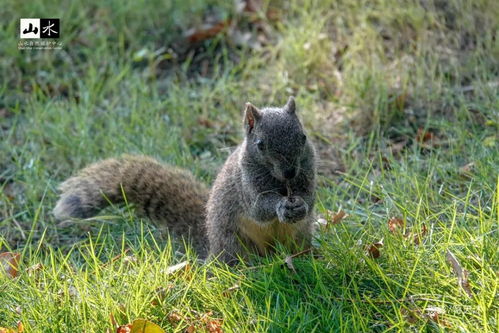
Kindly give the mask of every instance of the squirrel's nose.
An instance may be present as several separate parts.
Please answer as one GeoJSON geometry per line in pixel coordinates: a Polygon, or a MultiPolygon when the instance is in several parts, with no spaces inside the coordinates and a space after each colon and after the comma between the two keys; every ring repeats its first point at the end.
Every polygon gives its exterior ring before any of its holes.
{"type": "Polygon", "coordinates": [[[284,178],[289,179],[293,179],[296,175],[296,168],[289,168],[291,169],[286,169],[283,174],[284,176],[284,178]]]}

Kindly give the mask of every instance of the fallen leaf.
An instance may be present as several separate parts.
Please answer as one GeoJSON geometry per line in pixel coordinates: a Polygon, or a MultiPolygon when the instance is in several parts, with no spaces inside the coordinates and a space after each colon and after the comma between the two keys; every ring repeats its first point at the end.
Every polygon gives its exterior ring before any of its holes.
{"type": "Polygon", "coordinates": [[[427,228],[425,224],[423,223],[421,230],[421,232],[417,233],[414,234],[414,236],[413,241],[415,245],[419,245],[424,236],[427,234],[427,228]]]}
{"type": "Polygon", "coordinates": [[[411,324],[416,324],[418,320],[424,319],[432,321],[436,323],[441,326],[447,327],[451,327],[450,323],[442,318],[445,313],[444,309],[438,307],[434,307],[430,306],[425,309],[424,313],[420,308],[412,309],[402,309],[401,313],[403,314],[406,321],[411,324]]]}
{"type": "Polygon", "coordinates": [[[17,333],[17,330],[15,329],[6,328],[0,327],[0,333],[17,333]]]}
{"type": "Polygon", "coordinates": [[[131,333],[132,329],[132,324],[128,324],[126,325],[122,325],[117,328],[116,333],[131,333]]]}
{"type": "Polygon", "coordinates": [[[432,132],[424,130],[423,128],[418,128],[418,130],[416,136],[416,141],[420,143],[424,143],[433,140],[435,136],[432,132]]]}
{"type": "Polygon", "coordinates": [[[177,273],[181,271],[182,271],[186,272],[190,270],[190,266],[188,261],[185,261],[178,264],[170,266],[166,269],[165,274],[170,275],[177,273]]]}
{"type": "Polygon", "coordinates": [[[389,219],[388,223],[388,227],[391,233],[395,233],[399,231],[404,228],[404,220],[400,218],[397,217],[393,217],[389,219]]]}
{"type": "Polygon", "coordinates": [[[168,320],[171,324],[175,324],[185,319],[181,316],[177,311],[172,311],[168,316],[168,320]]]}
{"type": "Polygon", "coordinates": [[[348,216],[345,211],[341,210],[340,210],[335,214],[333,216],[332,212],[328,211],[328,217],[330,217],[330,220],[333,225],[340,223],[342,220],[348,216]]]}
{"type": "Polygon", "coordinates": [[[222,319],[212,318],[214,312],[210,311],[199,315],[198,313],[198,320],[205,324],[206,325],[206,329],[210,332],[218,333],[222,333],[223,331],[221,327],[222,325],[222,319]]]}
{"type": "Polygon", "coordinates": [[[378,242],[374,243],[367,248],[367,251],[368,255],[375,259],[380,257],[381,253],[380,254],[380,250],[383,246],[383,239],[378,242]]]}
{"type": "Polygon", "coordinates": [[[441,326],[447,327],[448,328],[452,327],[450,323],[441,316],[438,312],[433,312],[435,313],[427,314],[426,316],[427,318],[441,326]]]}
{"type": "Polygon", "coordinates": [[[18,272],[20,258],[21,254],[20,253],[12,252],[2,252],[4,253],[0,253],[0,271],[3,272],[9,276],[9,277],[14,278],[17,276],[18,272]]]}
{"type": "Polygon", "coordinates": [[[161,327],[154,323],[150,321],[143,319],[136,319],[131,323],[124,325],[118,326],[116,332],[119,333],[166,333],[161,327]]]}
{"type": "Polygon", "coordinates": [[[450,250],[447,250],[446,257],[447,260],[451,265],[455,274],[457,275],[458,281],[458,285],[463,288],[463,289],[470,298],[474,297],[471,291],[468,279],[468,272],[464,269],[462,267],[457,259],[450,250]]]}
{"type": "Polygon", "coordinates": [[[145,319],[137,319],[132,322],[131,327],[131,333],[165,333],[165,331],[158,325],[152,322],[145,319]]]}
{"type": "Polygon", "coordinates": [[[16,329],[12,328],[8,328],[0,327],[0,333],[23,333],[24,331],[24,327],[21,321],[18,321],[17,323],[17,327],[16,329]]]}
{"type": "Polygon", "coordinates": [[[231,20],[224,21],[218,22],[214,24],[206,24],[196,29],[195,28],[188,30],[185,34],[186,39],[191,43],[196,43],[212,38],[226,29],[231,24],[231,20]]]}
{"type": "Polygon", "coordinates": [[[192,333],[196,332],[196,329],[194,325],[190,325],[185,331],[187,333],[192,333]]]}
{"type": "Polygon", "coordinates": [[[222,327],[222,322],[218,320],[214,319],[216,320],[211,320],[205,324],[209,332],[212,333],[223,333],[222,327]]]}
{"type": "Polygon", "coordinates": [[[473,162],[471,162],[459,168],[459,174],[462,176],[469,178],[471,177],[473,172],[475,168],[475,163],[473,162]]]}

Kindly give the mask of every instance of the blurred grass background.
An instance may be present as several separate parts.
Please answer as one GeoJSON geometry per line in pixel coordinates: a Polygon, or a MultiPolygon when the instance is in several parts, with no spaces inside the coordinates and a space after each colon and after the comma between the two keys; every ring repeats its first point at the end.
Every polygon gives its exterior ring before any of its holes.
{"type": "Polygon", "coordinates": [[[187,325],[171,326],[165,314],[176,308],[186,311],[215,311],[228,331],[493,331],[498,328],[497,273],[499,85],[498,2],[490,0],[350,1],[122,1],[114,0],[22,2],[7,0],[2,2],[0,38],[0,251],[22,251],[25,268],[40,262],[48,268],[35,278],[24,275],[14,281],[0,276],[0,328],[21,320],[32,331],[101,331],[110,326],[109,313],[123,306],[123,320],[148,317],[172,330],[183,331],[187,325]],[[258,106],[283,104],[289,95],[296,95],[300,113],[321,155],[318,209],[321,214],[342,209],[350,215],[343,223],[319,232],[320,258],[304,258],[296,264],[299,276],[290,275],[281,265],[285,252],[261,260],[260,270],[231,270],[195,266],[193,274],[199,285],[160,273],[170,262],[179,260],[169,244],[155,235],[154,226],[140,223],[130,210],[109,209],[104,220],[65,225],[57,225],[50,213],[56,199],[58,183],[88,163],[124,153],[141,153],[190,169],[208,184],[241,136],[241,111],[246,100],[258,106]],[[20,17],[60,17],[62,50],[17,50],[20,17]],[[460,290],[444,255],[451,248],[469,272],[474,297],[470,299],[460,290]],[[407,230],[430,229],[419,246],[390,232],[386,222],[395,215],[405,220],[407,230]],[[135,257],[144,259],[131,268],[120,260],[102,270],[99,261],[106,262],[129,247],[135,257]],[[172,283],[177,287],[159,307],[149,305],[155,289],[172,283]],[[366,258],[364,247],[384,238],[381,258],[366,258]],[[242,290],[222,299],[218,292],[240,280],[242,290]],[[425,312],[429,306],[446,310],[439,322],[425,312]],[[412,295],[418,295],[423,301],[402,301],[412,295]],[[59,292],[76,288],[78,293],[59,292]],[[131,299],[119,300],[124,293],[131,299]]]}

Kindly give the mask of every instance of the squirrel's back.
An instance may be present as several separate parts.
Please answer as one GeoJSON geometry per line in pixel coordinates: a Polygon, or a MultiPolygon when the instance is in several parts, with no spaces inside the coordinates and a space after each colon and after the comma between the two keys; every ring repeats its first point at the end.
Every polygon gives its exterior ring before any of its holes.
{"type": "Polygon", "coordinates": [[[93,216],[110,203],[121,203],[125,202],[133,204],[139,213],[148,217],[162,227],[167,228],[169,232],[182,236],[188,235],[198,254],[202,255],[206,253],[207,242],[205,238],[205,207],[209,193],[208,189],[191,174],[185,170],[171,166],[166,166],[149,157],[125,155],[119,158],[108,159],[91,165],[83,169],[75,176],[68,179],[60,185],[61,196],[54,210],[55,217],[59,220],[64,220],[70,218],[87,218],[93,216]]]}

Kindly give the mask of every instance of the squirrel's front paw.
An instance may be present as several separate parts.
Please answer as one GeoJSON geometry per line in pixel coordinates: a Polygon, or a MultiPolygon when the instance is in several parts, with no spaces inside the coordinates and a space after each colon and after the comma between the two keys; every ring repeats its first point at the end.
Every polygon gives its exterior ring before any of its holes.
{"type": "Polygon", "coordinates": [[[292,196],[290,197],[284,197],[277,203],[276,211],[279,221],[283,223],[294,223],[303,219],[307,215],[308,211],[308,205],[301,197],[297,196],[292,196]]]}

